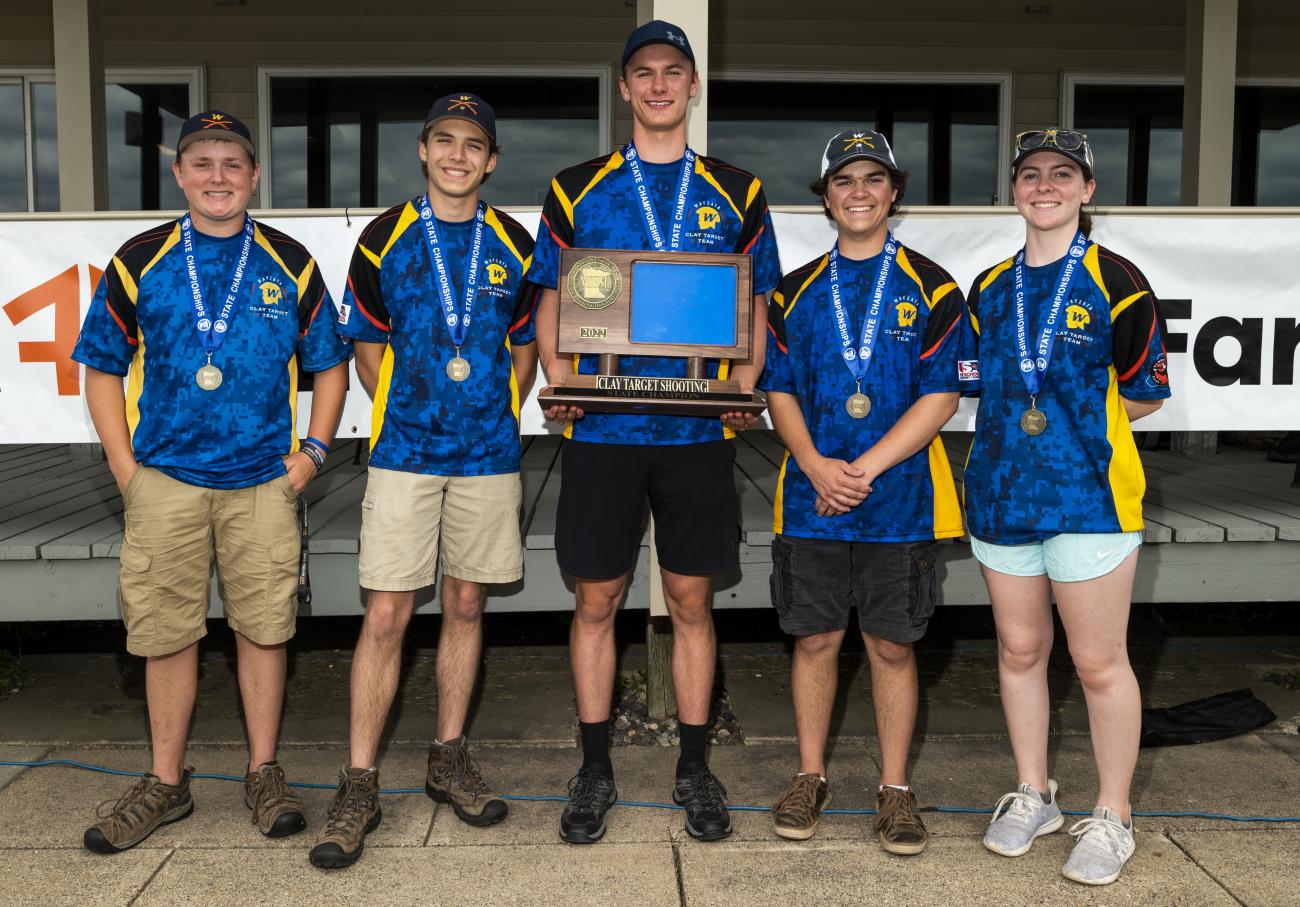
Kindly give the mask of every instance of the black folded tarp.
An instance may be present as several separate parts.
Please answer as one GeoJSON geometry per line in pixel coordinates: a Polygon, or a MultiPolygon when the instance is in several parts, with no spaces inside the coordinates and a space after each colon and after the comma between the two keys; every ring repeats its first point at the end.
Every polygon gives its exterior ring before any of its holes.
{"type": "Polygon", "coordinates": [[[1250,689],[1240,689],[1166,708],[1142,709],[1141,747],[1185,745],[1213,741],[1251,732],[1275,720],[1276,716],[1265,703],[1255,697],[1250,689]]]}

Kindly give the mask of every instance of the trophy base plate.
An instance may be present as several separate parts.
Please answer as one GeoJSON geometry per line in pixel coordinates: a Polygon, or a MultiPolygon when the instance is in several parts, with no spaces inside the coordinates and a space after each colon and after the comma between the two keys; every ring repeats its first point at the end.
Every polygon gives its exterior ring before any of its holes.
{"type": "Polygon", "coordinates": [[[552,406],[576,406],[591,412],[618,413],[649,413],[716,417],[729,412],[760,414],[766,409],[766,399],[761,393],[743,393],[736,382],[722,380],[679,378],[657,378],[609,375],[575,375],[565,385],[544,387],[538,394],[538,400],[543,410],[552,406]]]}

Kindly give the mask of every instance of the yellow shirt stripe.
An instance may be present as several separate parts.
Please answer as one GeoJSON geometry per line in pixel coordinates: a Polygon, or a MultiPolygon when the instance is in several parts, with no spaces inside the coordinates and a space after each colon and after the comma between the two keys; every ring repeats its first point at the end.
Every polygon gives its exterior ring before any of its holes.
{"type": "Polygon", "coordinates": [[[1108,479],[1121,532],[1143,530],[1142,500],[1145,492],[1145,478],[1142,465],[1133,437],[1127,414],[1118,391],[1118,375],[1113,365],[1108,368],[1109,376],[1106,401],[1107,438],[1113,452],[1108,468],[1108,479]]]}

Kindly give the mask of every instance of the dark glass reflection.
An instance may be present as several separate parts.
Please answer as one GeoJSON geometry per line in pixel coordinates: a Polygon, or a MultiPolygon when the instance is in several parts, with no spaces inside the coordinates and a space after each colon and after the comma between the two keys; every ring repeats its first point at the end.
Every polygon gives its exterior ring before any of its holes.
{"type": "Polygon", "coordinates": [[[26,174],[26,148],[23,117],[22,83],[0,84],[0,212],[22,212],[28,209],[26,174]]]}
{"type": "Polygon", "coordinates": [[[51,82],[30,82],[33,157],[32,166],[34,181],[36,211],[56,211],[60,209],[58,168],[58,140],[55,95],[55,85],[51,82]]]}
{"type": "Polygon", "coordinates": [[[1087,134],[1093,149],[1098,186],[1094,201],[1103,205],[1177,205],[1181,203],[1181,154],[1183,107],[1183,89],[1181,85],[1099,85],[1076,85],[1074,127],[1087,134]]]}
{"type": "Polygon", "coordinates": [[[417,194],[423,186],[418,157],[418,135],[432,101],[455,90],[469,89],[493,104],[502,151],[497,170],[483,190],[484,199],[502,205],[541,205],[552,175],[564,167],[599,153],[599,81],[593,78],[533,77],[348,76],[344,77],[274,77],[271,82],[272,204],[276,207],[386,207],[417,194]]]}
{"type": "Polygon", "coordinates": [[[818,174],[826,143],[833,134],[851,128],[875,128],[889,139],[900,167],[911,172],[905,201],[912,204],[994,204],[998,172],[997,142],[999,86],[969,85],[863,83],[756,82],[716,80],[709,87],[709,152],[756,174],[765,184],[769,204],[815,204],[806,187],[818,174]]]}
{"type": "Polygon", "coordinates": [[[1234,147],[1234,204],[1270,206],[1300,206],[1300,104],[1300,88],[1279,86],[1238,86],[1236,93],[1236,131],[1234,147]]]}
{"type": "Polygon", "coordinates": [[[171,168],[175,155],[174,146],[182,123],[189,115],[189,87],[183,83],[167,84],[106,84],[106,126],[109,204],[110,210],[152,210],[185,208],[184,196],[176,184],[171,168]]]}

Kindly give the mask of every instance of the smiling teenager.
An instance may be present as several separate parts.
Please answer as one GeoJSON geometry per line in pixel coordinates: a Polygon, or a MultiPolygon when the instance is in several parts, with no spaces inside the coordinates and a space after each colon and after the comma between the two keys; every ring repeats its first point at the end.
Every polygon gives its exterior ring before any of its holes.
{"type": "Polygon", "coordinates": [[[480,188],[498,166],[495,112],[475,94],[455,93],[433,103],[419,136],[418,153],[425,184],[423,193],[386,211],[365,227],[353,256],[337,331],[355,344],[359,379],[373,400],[370,460],[362,517],[358,579],[368,591],[366,612],[351,671],[350,754],[324,826],[308,858],[319,868],[347,867],[362,855],[365,836],[381,822],[377,753],[399,678],[403,640],[418,589],[431,585],[441,571],[441,631],[437,649],[437,728],[428,756],[425,790],[433,800],[450,804],[459,820],[481,828],[504,820],[508,805],[487,786],[469,753],[465,727],[480,660],[486,584],[517,582],[524,574],[518,511],[521,503],[519,409],[533,382],[536,360],[532,315],[536,287],[525,282],[532,254],[533,239],[514,219],[479,200],[480,188]]]}
{"type": "Polygon", "coordinates": [[[1152,288],[1134,264],[1089,239],[1092,219],[1082,209],[1096,193],[1092,152],[1084,134],[1053,128],[1019,135],[1012,165],[1014,200],[1027,228],[1023,250],[977,276],[968,298],[977,334],[983,387],[973,444],[964,478],[967,527],[991,597],[998,635],[1000,689],[1018,775],[1016,789],[1002,797],[983,841],[990,851],[1012,857],[1027,853],[1036,838],[1063,827],[1056,782],[1047,776],[1049,713],[1047,669],[1053,641],[1052,598],[1056,603],[1086,700],[1100,788],[1094,813],[1069,830],[1078,840],[1062,872],[1071,880],[1098,885],[1114,881],[1135,848],[1128,796],[1140,737],[1140,693],[1127,656],[1126,637],[1138,551],[1142,541],[1144,477],[1129,423],[1156,410],[1169,395],[1162,325],[1152,288]]]}
{"type": "Polygon", "coordinates": [[[198,680],[197,642],[204,634],[214,551],[226,616],[237,642],[238,672],[250,749],[244,797],[262,834],[289,835],[306,827],[300,802],[287,786],[276,753],[286,673],[285,642],[294,634],[300,541],[297,526],[298,497],[320,469],[339,420],[346,388],[348,349],[331,328],[336,310],[314,261],[302,244],[248,216],[246,209],[260,177],[248,128],[219,110],[189,118],[181,127],[173,171],[189,207],[183,217],[143,232],[119,248],[98,285],[72,358],[86,365],[86,402],[125,506],[119,592],[130,653],[146,657],[146,693],[153,748],[151,770],[122,797],[101,805],[99,822],[84,833],[85,847],[104,854],[135,846],[162,824],[184,818],[193,810],[185,751],[198,680]],[[298,442],[295,428],[298,364],[315,375],[308,439],[298,442]]]}
{"type": "MultiPolygon", "coordinates": [[[[653,514],[665,597],[673,625],[673,672],[682,737],[673,797],[685,806],[687,832],[700,840],[724,839],[732,830],[723,787],[707,767],[706,752],[716,653],[711,607],[711,576],[738,564],[738,507],[733,480],[733,431],[757,424],[754,416],[731,413],[716,419],[688,416],[588,414],[573,407],[551,407],[546,417],[566,424],[556,531],[557,556],[562,570],[574,578],[577,604],[571,634],[571,655],[583,747],[583,764],[570,785],[570,799],[561,816],[561,838],[571,843],[593,843],[606,832],[606,814],[616,798],[608,736],[615,665],[614,621],[640,542],[647,497],[653,514]]],[[[688,39],[678,27],[656,19],[631,32],[622,55],[619,86],[633,116],[633,141],[617,151],[564,170],[553,179],[543,210],[531,279],[543,287],[537,315],[539,351],[550,385],[562,385],[572,373],[595,374],[597,355],[561,359],[556,353],[559,249],[590,248],[745,253],[753,255],[754,333],[751,362],[709,362],[708,378],[733,376],[747,393],[753,389],[764,352],[766,293],[775,287],[781,270],[762,184],[754,177],[717,159],[698,156],[687,144],[687,112],[701,85],[688,39]],[[665,226],[684,224],[670,235],[665,226]]],[[[623,356],[618,367],[624,376],[686,377],[686,359],[623,356]]],[[[692,318],[690,303],[681,305],[680,319],[692,318]]]]}
{"type": "Polygon", "coordinates": [[[837,682],[839,652],[853,607],[868,655],[881,758],[875,827],[882,849],[901,856],[922,853],[929,839],[907,776],[907,758],[918,707],[917,670],[913,644],[925,634],[935,604],[937,540],[963,535],[962,521],[951,471],[938,432],[956,410],[960,393],[977,387],[978,369],[972,359],[969,319],[960,288],[942,267],[894,239],[887,221],[902,199],[907,180],[883,135],[866,129],[835,134],[826,147],[819,177],[810,187],[838,232],[832,250],[784,276],[770,304],[767,366],[762,379],[774,426],[787,447],[776,494],[771,589],[783,631],[795,636],[792,687],[801,768],[771,811],[776,835],[799,840],[811,838],[831,797],[824,756],[837,682]]]}

